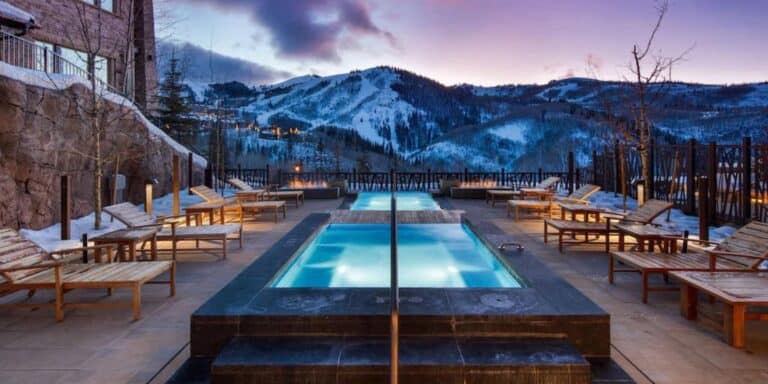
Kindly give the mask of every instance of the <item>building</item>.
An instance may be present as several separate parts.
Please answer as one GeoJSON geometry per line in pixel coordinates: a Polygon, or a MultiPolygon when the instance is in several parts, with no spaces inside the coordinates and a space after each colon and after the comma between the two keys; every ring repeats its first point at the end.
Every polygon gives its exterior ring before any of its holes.
{"type": "Polygon", "coordinates": [[[0,57],[0,61],[44,71],[96,77],[99,81],[110,85],[111,89],[129,97],[145,110],[151,109],[157,86],[157,82],[153,4],[153,0],[0,0],[0,57]],[[35,47],[29,48],[30,42],[35,47]]]}

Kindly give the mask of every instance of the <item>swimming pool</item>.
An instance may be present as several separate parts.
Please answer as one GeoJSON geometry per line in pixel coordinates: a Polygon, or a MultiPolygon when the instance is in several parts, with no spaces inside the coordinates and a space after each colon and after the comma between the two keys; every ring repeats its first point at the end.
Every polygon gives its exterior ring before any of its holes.
{"type": "MultiPolygon", "coordinates": [[[[398,211],[405,210],[440,210],[440,206],[436,202],[429,193],[419,192],[397,192],[397,207],[398,211]]],[[[350,208],[352,210],[391,210],[391,192],[361,192],[350,208]]]]}
{"type": "MultiPolygon", "coordinates": [[[[407,224],[398,226],[398,240],[399,286],[405,287],[461,288],[466,287],[489,288],[511,288],[522,287],[518,280],[468,227],[462,224],[407,224]]],[[[388,287],[390,282],[390,226],[381,224],[331,224],[324,228],[302,253],[297,256],[272,284],[272,287],[388,287]]]]}

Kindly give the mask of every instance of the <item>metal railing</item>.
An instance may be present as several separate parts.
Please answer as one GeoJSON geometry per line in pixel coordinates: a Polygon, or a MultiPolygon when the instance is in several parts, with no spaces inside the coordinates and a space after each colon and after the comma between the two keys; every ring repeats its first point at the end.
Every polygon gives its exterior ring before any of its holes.
{"type": "Polygon", "coordinates": [[[96,82],[98,87],[120,95],[130,99],[127,95],[100,78],[96,77],[87,69],[89,63],[85,62],[80,65],[74,63],[47,47],[25,39],[7,32],[0,30],[0,61],[14,66],[48,73],[66,75],[79,77],[89,81],[93,78],[96,82]]]}

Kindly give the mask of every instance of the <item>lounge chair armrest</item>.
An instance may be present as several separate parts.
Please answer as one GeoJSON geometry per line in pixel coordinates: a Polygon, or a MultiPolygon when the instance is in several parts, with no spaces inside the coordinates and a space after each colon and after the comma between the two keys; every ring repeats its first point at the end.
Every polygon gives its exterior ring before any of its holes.
{"type": "Polygon", "coordinates": [[[0,268],[0,274],[5,274],[11,272],[26,270],[33,269],[50,268],[57,267],[62,265],[67,264],[67,262],[59,261],[49,261],[47,262],[43,262],[36,264],[23,266],[4,268],[0,268]]]}
{"type": "Polygon", "coordinates": [[[62,255],[77,252],[96,250],[105,249],[109,250],[118,246],[115,244],[106,243],[104,244],[100,244],[91,246],[83,247],[70,248],[61,250],[54,251],[49,253],[51,255],[62,255]]]}

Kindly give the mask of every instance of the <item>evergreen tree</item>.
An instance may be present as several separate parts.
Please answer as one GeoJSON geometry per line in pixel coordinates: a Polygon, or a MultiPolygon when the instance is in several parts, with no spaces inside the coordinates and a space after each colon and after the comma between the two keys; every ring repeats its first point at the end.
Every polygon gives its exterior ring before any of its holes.
{"type": "Polygon", "coordinates": [[[184,92],[183,75],[180,66],[180,60],[173,55],[169,62],[169,67],[160,86],[158,98],[159,106],[158,110],[162,125],[173,132],[177,132],[182,129],[188,126],[189,121],[185,116],[189,111],[189,107],[186,99],[183,94],[184,92]]]}

